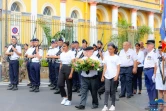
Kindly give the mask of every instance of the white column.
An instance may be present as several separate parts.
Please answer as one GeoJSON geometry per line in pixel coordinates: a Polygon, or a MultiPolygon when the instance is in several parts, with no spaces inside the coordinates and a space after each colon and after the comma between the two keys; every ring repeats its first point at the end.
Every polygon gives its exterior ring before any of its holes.
{"type": "Polygon", "coordinates": [[[64,29],[65,29],[66,17],[66,0],[61,0],[60,5],[60,18],[61,26],[61,30],[64,29]]]}
{"type": "MultiPolygon", "coordinates": [[[[153,33],[154,31],[154,13],[152,12],[150,12],[148,16],[148,25],[151,29],[153,33]]],[[[148,39],[153,39],[154,41],[154,34],[149,34],[148,39]]]]}
{"type": "MultiPolygon", "coordinates": [[[[37,0],[31,0],[31,19],[32,21],[36,21],[37,19],[37,0]]],[[[34,35],[35,28],[36,28],[35,22],[31,23],[31,39],[33,36],[33,34],[36,39],[36,34],[34,35]]]]}
{"type": "Polygon", "coordinates": [[[112,9],[112,26],[113,28],[117,28],[118,18],[118,6],[113,6],[112,9]]]}
{"type": "MultiPolygon", "coordinates": [[[[112,9],[112,29],[113,27],[112,31],[112,35],[117,35],[118,33],[117,27],[118,19],[118,6],[113,6],[112,9]]],[[[117,45],[118,43],[118,41],[112,41],[113,42],[117,45]]],[[[114,40],[114,38],[112,38],[113,40],[114,40]]],[[[116,40],[117,39],[115,39],[115,40],[116,40]]]]}
{"type": "Polygon", "coordinates": [[[137,10],[136,9],[132,9],[131,12],[131,23],[135,30],[136,28],[137,30],[137,10]]]}
{"type": "Polygon", "coordinates": [[[90,30],[90,41],[91,45],[95,43],[97,43],[97,38],[96,25],[96,16],[97,18],[96,14],[97,6],[96,8],[97,3],[95,2],[90,2],[90,25],[94,27],[91,27],[90,30]]]}

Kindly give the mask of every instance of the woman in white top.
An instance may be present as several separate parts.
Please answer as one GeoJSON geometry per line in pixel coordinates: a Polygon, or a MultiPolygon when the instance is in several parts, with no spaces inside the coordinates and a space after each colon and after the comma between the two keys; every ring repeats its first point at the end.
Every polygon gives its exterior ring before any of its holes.
{"type": "Polygon", "coordinates": [[[144,52],[140,50],[140,45],[141,44],[137,43],[135,45],[136,50],[135,51],[137,55],[137,62],[138,68],[137,69],[137,73],[133,75],[133,86],[134,90],[133,93],[136,94],[137,92],[137,84],[139,86],[139,90],[138,94],[141,94],[142,86],[142,78],[143,66],[144,56],[144,52]]]}
{"type": "MultiPolygon", "coordinates": [[[[157,68],[155,80],[156,89],[159,90],[159,99],[162,99],[164,95],[164,92],[166,95],[166,84],[163,84],[162,76],[160,75],[163,75],[163,64],[162,64],[164,60],[165,63],[165,58],[163,54],[165,53],[162,53],[162,46],[159,46],[158,49],[158,55],[157,53],[158,57],[157,68]],[[162,74],[160,72],[161,70],[162,74]]],[[[165,76],[163,77],[166,77],[166,71],[164,74],[165,76]]],[[[166,70],[166,68],[164,67],[165,72],[166,70]]],[[[166,102],[166,97],[164,98],[165,100],[166,102]]]]}
{"type": "Polygon", "coordinates": [[[119,75],[120,69],[120,60],[119,56],[115,54],[115,51],[116,47],[113,43],[109,43],[108,45],[108,49],[109,55],[105,56],[103,61],[104,63],[104,68],[102,77],[101,81],[104,81],[105,79],[105,93],[104,108],[103,107],[102,111],[107,111],[108,109],[108,99],[110,94],[110,90],[111,90],[112,102],[111,106],[109,110],[112,111],[116,110],[115,109],[115,98],[116,86],[119,75]]]}
{"type": "Polygon", "coordinates": [[[60,67],[60,71],[58,79],[58,85],[60,89],[61,97],[62,95],[63,99],[61,103],[63,105],[67,106],[71,105],[72,95],[72,82],[73,68],[71,67],[71,63],[72,61],[75,57],[74,53],[72,52],[74,51],[69,50],[69,42],[64,42],[63,45],[63,51],[60,56],[60,62],[61,60],[60,67]],[[66,81],[67,87],[68,97],[64,88],[65,87],[65,83],[66,81]]]}

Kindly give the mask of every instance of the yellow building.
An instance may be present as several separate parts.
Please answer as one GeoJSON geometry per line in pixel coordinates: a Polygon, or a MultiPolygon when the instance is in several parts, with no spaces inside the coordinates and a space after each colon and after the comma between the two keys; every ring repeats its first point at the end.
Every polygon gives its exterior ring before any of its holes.
{"type": "MultiPolygon", "coordinates": [[[[1,32],[2,40],[2,46],[6,45],[5,44],[5,38],[7,38],[8,44],[12,34],[12,30],[13,26],[18,26],[19,31],[18,31],[17,35],[20,39],[20,43],[29,43],[29,41],[32,37],[34,32],[35,27],[37,27],[36,37],[38,37],[41,41],[44,37],[44,45],[47,45],[47,41],[44,34],[42,29],[39,25],[35,23],[35,20],[41,19],[47,22],[51,30],[51,35],[53,35],[59,31],[67,27],[70,32],[65,32],[72,37],[71,40],[78,40],[80,43],[83,38],[88,40],[90,44],[96,43],[99,38],[103,37],[103,42],[107,42],[110,38],[113,33],[118,33],[116,30],[118,21],[123,19],[127,20],[127,22],[131,23],[133,28],[136,29],[140,26],[145,25],[149,26],[155,34],[148,35],[149,39],[155,39],[158,41],[160,40],[159,31],[160,26],[161,22],[161,0],[4,0],[0,0],[0,3],[2,3],[2,17],[1,21],[2,25],[2,34],[1,32]],[[7,33],[5,33],[5,17],[6,1],[7,1],[8,16],[7,29],[7,33]],[[70,22],[69,24],[72,24],[72,26],[68,25],[64,25],[64,23],[67,23],[70,22]]],[[[147,39],[145,37],[144,41],[147,39]]]]}

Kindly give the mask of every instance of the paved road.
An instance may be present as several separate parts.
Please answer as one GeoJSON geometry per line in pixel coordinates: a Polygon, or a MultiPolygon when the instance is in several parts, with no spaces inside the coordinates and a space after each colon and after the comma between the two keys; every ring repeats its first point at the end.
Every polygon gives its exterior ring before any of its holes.
{"type": "MultiPolygon", "coordinates": [[[[79,97],[77,93],[74,93],[73,96],[72,106],[66,106],[60,105],[61,99],[60,95],[56,95],[52,93],[55,92],[50,90],[49,89],[47,86],[48,83],[43,81],[39,93],[35,93],[29,92],[29,88],[26,86],[26,82],[21,84],[20,83],[19,90],[17,91],[10,91],[6,90],[7,88],[7,84],[9,83],[0,83],[0,111],[77,111],[74,106],[78,104],[79,104],[80,97],[79,97]]],[[[147,96],[146,90],[143,90],[142,94],[140,95],[137,94],[133,97],[129,99],[125,98],[123,98],[116,102],[116,111],[144,111],[145,106],[147,106],[148,97],[147,96]]],[[[91,108],[91,98],[90,93],[87,101],[87,105],[85,111],[93,111],[91,108]]],[[[103,107],[103,99],[104,97],[102,95],[102,100],[99,101],[99,105],[100,104],[98,109],[95,109],[95,111],[101,111],[101,110],[103,107]]]]}

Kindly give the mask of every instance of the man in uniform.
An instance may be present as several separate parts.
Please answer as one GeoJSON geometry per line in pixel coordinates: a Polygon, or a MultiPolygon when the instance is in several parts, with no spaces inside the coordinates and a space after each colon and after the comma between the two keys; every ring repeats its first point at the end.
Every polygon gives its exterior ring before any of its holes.
{"type": "MultiPolygon", "coordinates": [[[[78,72],[74,72],[73,75],[73,85],[72,92],[77,92],[78,91],[79,93],[80,85],[79,73],[78,72]]],[[[81,49],[79,47],[79,43],[80,42],[76,41],[74,43],[75,48],[74,53],[75,53],[75,57],[77,57],[78,54],[81,49]]]]}
{"type": "MultiPolygon", "coordinates": [[[[20,67],[19,75],[20,77],[19,78],[19,82],[23,82],[22,81],[25,77],[26,73],[26,69],[27,61],[29,61],[25,58],[24,57],[23,63],[20,67]]],[[[25,54],[27,52],[28,48],[28,44],[24,44],[24,49],[23,54],[25,54]]]]}
{"type": "Polygon", "coordinates": [[[4,48],[4,52],[2,56],[2,69],[3,81],[5,82],[9,82],[9,62],[7,60],[7,55],[6,57],[5,52],[6,52],[8,48],[6,45],[4,48]]]}
{"type": "Polygon", "coordinates": [[[53,87],[49,90],[53,90],[56,89],[57,85],[57,82],[55,70],[55,59],[52,57],[55,56],[58,51],[57,45],[57,41],[53,40],[51,42],[51,47],[49,49],[46,57],[49,65],[49,77],[51,84],[48,86],[53,87]]]}
{"type": "Polygon", "coordinates": [[[120,93],[119,98],[125,97],[126,91],[127,93],[127,98],[131,98],[132,94],[133,96],[132,87],[132,80],[133,76],[132,73],[134,73],[134,75],[137,71],[137,56],[135,52],[131,49],[130,48],[130,44],[128,42],[124,42],[123,44],[123,48],[120,52],[119,56],[121,60],[120,70],[120,74],[121,88],[121,95],[120,93]]]}
{"type": "MultiPolygon", "coordinates": [[[[58,43],[58,48],[57,46],[58,51],[55,55],[54,57],[55,61],[55,66],[56,80],[56,84],[58,80],[59,70],[60,66],[60,62],[59,57],[62,52],[62,49],[63,41],[62,37],[60,37],[58,43]]],[[[55,90],[54,94],[60,94],[60,90],[57,86],[56,88],[56,92],[55,90]]]]}
{"type": "Polygon", "coordinates": [[[28,58],[32,59],[31,60],[30,71],[32,78],[32,86],[33,86],[31,90],[29,91],[32,92],[39,92],[40,80],[40,66],[41,68],[40,63],[40,61],[43,55],[43,51],[40,47],[39,45],[39,41],[36,37],[34,40],[33,38],[34,43],[34,47],[30,52],[28,56],[28,58]]]}
{"type": "MultiPolygon", "coordinates": [[[[157,54],[155,48],[154,50],[155,45],[155,41],[153,40],[148,40],[146,44],[147,44],[147,48],[148,52],[146,58],[145,56],[144,67],[145,83],[147,90],[149,98],[149,101],[150,105],[154,105],[155,104],[151,104],[151,102],[153,103],[155,100],[157,96],[156,95],[155,82],[154,84],[156,74],[157,66],[157,62],[158,62],[157,58],[157,54]]],[[[149,110],[150,107],[146,107],[148,108],[144,108],[147,110],[149,110]]]]}
{"type": "MultiPolygon", "coordinates": [[[[90,70],[88,75],[85,71],[82,71],[81,76],[82,76],[81,79],[81,100],[79,105],[78,106],[74,106],[78,109],[85,109],[86,102],[88,95],[88,90],[90,90],[92,97],[92,109],[98,108],[98,99],[97,95],[98,83],[97,85],[98,81],[98,76],[97,71],[93,70],[90,70]]],[[[84,50],[86,54],[85,57],[81,58],[84,59],[90,58],[92,59],[100,61],[99,60],[96,56],[93,55],[93,47],[90,47],[90,46],[84,49],[84,50]]]]}
{"type": "Polygon", "coordinates": [[[31,49],[32,51],[34,47],[34,43],[32,38],[30,41],[30,46],[26,52],[24,56],[27,60],[27,67],[26,65],[27,69],[29,81],[29,84],[26,85],[32,87],[32,76],[30,72],[30,66],[31,62],[29,58],[28,59],[28,55],[31,55],[31,49]]]}
{"type": "Polygon", "coordinates": [[[9,46],[5,54],[9,56],[9,73],[10,77],[11,87],[8,88],[8,90],[14,90],[12,91],[17,90],[18,90],[17,86],[19,82],[19,76],[18,78],[19,72],[19,59],[21,55],[21,46],[17,45],[17,38],[14,36],[12,36],[12,45],[9,46]]]}

